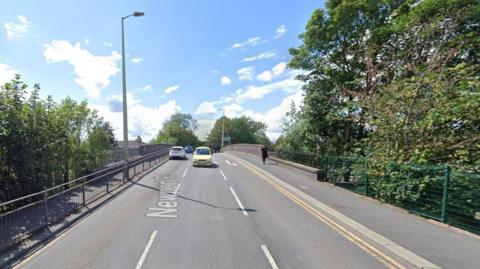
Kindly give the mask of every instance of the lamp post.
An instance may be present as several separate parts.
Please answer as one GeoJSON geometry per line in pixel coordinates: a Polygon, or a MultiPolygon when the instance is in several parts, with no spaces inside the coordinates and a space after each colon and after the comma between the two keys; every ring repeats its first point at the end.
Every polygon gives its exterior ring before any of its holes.
{"type": "Polygon", "coordinates": [[[127,16],[121,18],[121,24],[122,46],[122,76],[123,98],[123,127],[124,149],[124,161],[125,165],[124,172],[124,178],[128,178],[128,157],[129,159],[128,152],[128,128],[127,105],[127,100],[126,79],[125,56],[125,49],[124,26],[124,20],[129,17],[133,16],[137,17],[144,16],[144,12],[135,11],[131,14],[127,16]]]}
{"type": "Polygon", "coordinates": [[[223,114],[222,112],[222,130],[221,145],[221,150],[223,153],[224,141],[224,128],[225,114],[225,110],[223,109],[219,109],[217,110],[222,110],[223,114]]]}

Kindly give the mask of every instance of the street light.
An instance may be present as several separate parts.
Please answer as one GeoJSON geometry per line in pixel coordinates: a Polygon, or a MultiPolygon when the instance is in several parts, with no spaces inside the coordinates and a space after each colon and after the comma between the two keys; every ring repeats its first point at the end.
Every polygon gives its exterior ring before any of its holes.
{"type": "Polygon", "coordinates": [[[225,114],[225,110],[223,109],[219,109],[217,110],[222,110],[223,114],[222,115],[222,130],[221,145],[221,150],[223,153],[224,141],[224,128],[225,114]]]}
{"type": "Polygon", "coordinates": [[[124,20],[127,18],[132,16],[139,17],[144,15],[144,12],[136,11],[131,14],[127,16],[121,18],[121,23],[122,45],[122,76],[123,98],[123,126],[124,148],[124,160],[125,164],[124,173],[124,178],[128,178],[128,128],[127,105],[127,100],[126,81],[125,60],[124,27],[124,20]]]}

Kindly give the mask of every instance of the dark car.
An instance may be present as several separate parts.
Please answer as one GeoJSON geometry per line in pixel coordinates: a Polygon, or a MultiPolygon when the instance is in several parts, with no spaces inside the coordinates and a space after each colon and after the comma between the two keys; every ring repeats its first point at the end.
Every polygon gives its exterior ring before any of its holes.
{"type": "Polygon", "coordinates": [[[184,150],[185,148],[185,153],[193,153],[193,147],[191,146],[185,146],[184,150]]]}

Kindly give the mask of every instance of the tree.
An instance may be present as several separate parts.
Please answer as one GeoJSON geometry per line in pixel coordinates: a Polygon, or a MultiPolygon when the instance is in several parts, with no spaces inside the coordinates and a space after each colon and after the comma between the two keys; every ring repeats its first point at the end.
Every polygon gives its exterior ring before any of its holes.
{"type": "Polygon", "coordinates": [[[267,137],[265,133],[267,128],[266,124],[262,122],[256,121],[246,116],[243,116],[235,118],[222,117],[216,120],[212,129],[207,137],[207,141],[209,145],[218,150],[221,146],[221,137],[223,120],[225,123],[225,136],[230,136],[231,140],[230,144],[231,143],[241,143],[264,144],[270,145],[271,143],[267,137]]]}
{"type": "Polygon", "coordinates": [[[89,109],[86,102],[77,102],[69,98],[64,99],[59,103],[54,102],[50,96],[44,100],[39,97],[40,85],[35,84],[28,94],[28,87],[18,75],[12,81],[0,86],[0,200],[4,201],[43,190],[68,181],[91,171],[103,163],[97,158],[113,147],[115,143],[112,128],[98,116],[94,110],[89,109]]]}
{"type": "Polygon", "coordinates": [[[305,95],[303,108],[300,115],[308,124],[305,131],[307,143],[311,150],[339,154],[350,153],[356,151],[357,142],[365,136],[365,120],[367,109],[361,101],[374,91],[376,86],[374,78],[375,73],[371,67],[377,59],[377,51],[369,46],[373,40],[382,39],[382,32],[376,31],[387,24],[392,13],[403,1],[393,1],[331,0],[326,2],[326,10],[316,9],[307,25],[305,33],[299,35],[303,42],[299,47],[290,49],[292,57],[289,67],[303,70],[307,73],[298,77],[306,83],[304,87],[305,95]]]}
{"type": "Polygon", "coordinates": [[[135,140],[135,142],[139,143],[143,143],[142,139],[140,135],[139,134],[135,140]]]}
{"type": "Polygon", "coordinates": [[[196,146],[200,144],[198,137],[193,133],[198,127],[197,121],[189,114],[177,113],[170,117],[170,119],[163,124],[162,128],[157,135],[155,139],[155,143],[167,144],[176,145],[180,145],[184,146],[189,145],[196,146]]]}
{"type": "Polygon", "coordinates": [[[478,78],[480,38],[480,2],[473,0],[450,0],[392,1],[331,0],[326,3],[326,10],[315,10],[307,24],[305,33],[299,35],[304,44],[290,50],[292,57],[289,67],[305,71],[298,78],[305,82],[303,89],[305,93],[304,104],[294,115],[280,142],[285,147],[314,151],[320,154],[351,155],[361,155],[380,162],[444,162],[479,169],[479,155],[480,127],[478,116],[480,107],[478,78]]]}

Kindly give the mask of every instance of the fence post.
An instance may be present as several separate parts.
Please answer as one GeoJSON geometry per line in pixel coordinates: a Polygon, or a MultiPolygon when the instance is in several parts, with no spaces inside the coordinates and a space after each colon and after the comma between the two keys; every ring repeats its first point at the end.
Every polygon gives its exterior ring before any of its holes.
{"type": "Polygon", "coordinates": [[[44,216],[45,226],[48,226],[48,208],[47,191],[44,192],[44,198],[43,196],[44,202],[44,216]]]}
{"type": "Polygon", "coordinates": [[[365,171],[365,196],[368,196],[368,191],[369,181],[369,177],[368,172],[369,172],[368,168],[368,164],[366,162],[364,167],[365,171]]]}
{"type": "Polygon", "coordinates": [[[444,178],[443,187],[442,203],[441,214],[441,220],[442,222],[446,222],[447,218],[447,211],[448,195],[448,191],[449,187],[451,170],[450,166],[446,166],[444,178]]]}
{"type": "Polygon", "coordinates": [[[83,179],[82,182],[82,202],[85,207],[86,196],[85,198],[85,179],[83,179]]]}
{"type": "Polygon", "coordinates": [[[328,182],[329,182],[328,175],[328,157],[326,156],[324,156],[324,162],[323,160],[324,166],[324,180],[328,182]]]}
{"type": "Polygon", "coordinates": [[[109,184],[108,175],[106,178],[106,191],[108,194],[109,190],[109,184]]]}

